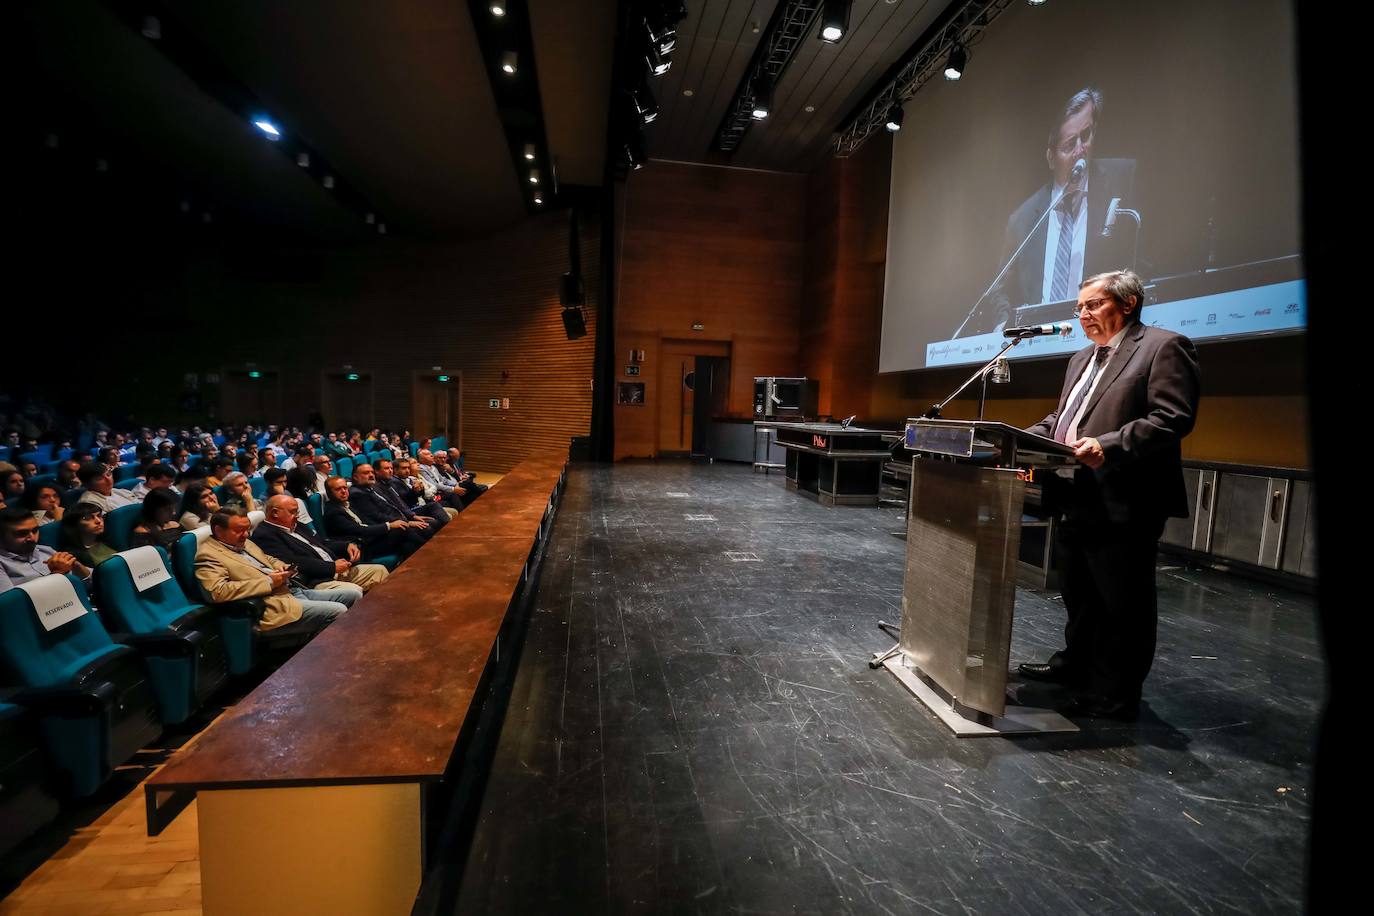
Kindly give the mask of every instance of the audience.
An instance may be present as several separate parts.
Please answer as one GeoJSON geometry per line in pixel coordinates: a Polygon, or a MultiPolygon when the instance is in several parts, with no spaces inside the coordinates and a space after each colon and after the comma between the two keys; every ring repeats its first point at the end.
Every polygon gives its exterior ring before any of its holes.
{"type": "Polygon", "coordinates": [[[404,482],[396,476],[393,462],[380,457],[373,468],[376,480],[374,491],[379,494],[402,513],[429,519],[434,523],[435,531],[448,522],[449,516],[442,506],[424,502],[421,495],[411,485],[404,482]]]}
{"type": "Polygon", "coordinates": [[[30,512],[21,508],[7,508],[0,511],[0,569],[5,574],[0,580],[0,592],[44,575],[72,573],[88,581],[92,570],[69,552],[61,551],[38,543],[38,524],[30,512]]]}
{"type": "Polygon", "coordinates": [[[422,517],[407,508],[396,499],[389,486],[383,487],[378,485],[374,468],[369,464],[363,463],[354,467],[349,497],[353,511],[367,524],[386,523],[399,520],[416,532],[423,542],[428,540],[438,529],[438,523],[428,518],[422,517]]]}
{"type": "Polygon", "coordinates": [[[26,487],[26,478],[20,470],[14,468],[0,472],[0,500],[8,507],[19,506],[26,487]]]}
{"type": "Polygon", "coordinates": [[[154,463],[146,469],[139,484],[129,490],[138,500],[145,500],[149,494],[159,489],[173,489],[178,474],[170,465],[161,463],[154,463]]]}
{"type": "Polygon", "coordinates": [[[196,579],[215,603],[252,599],[260,600],[264,611],[257,625],[263,630],[272,630],[299,622],[307,629],[321,628],[345,612],[363,593],[362,589],[350,583],[339,583],[336,587],[318,590],[309,589],[294,581],[297,569],[262,551],[249,539],[251,524],[246,514],[233,508],[214,511],[210,521],[211,536],[205,539],[197,550],[195,566],[196,579]]]}
{"type": "Polygon", "coordinates": [[[86,462],[79,468],[78,477],[85,491],[80,496],[81,501],[93,504],[100,510],[107,512],[122,506],[137,504],[140,500],[131,490],[115,488],[111,469],[105,464],[98,462],[86,462]]]}
{"type": "Polygon", "coordinates": [[[39,525],[61,520],[65,511],[60,502],[61,493],[56,483],[44,483],[29,486],[22,495],[21,505],[32,514],[39,525]]]}
{"type": "Polygon", "coordinates": [[[446,506],[460,511],[464,506],[463,498],[467,492],[457,484],[456,480],[444,473],[437,461],[437,457],[428,448],[423,448],[418,451],[419,471],[421,478],[433,488],[437,498],[446,506]]]}
{"type": "Polygon", "coordinates": [[[231,507],[241,508],[245,512],[251,512],[257,509],[248,478],[243,472],[235,471],[228,474],[221,485],[220,490],[222,494],[221,506],[226,508],[231,507]]]}
{"type": "Polygon", "coordinates": [[[179,519],[181,527],[189,531],[209,525],[212,516],[221,509],[213,488],[204,479],[188,484],[181,505],[182,514],[179,519]]]}
{"type": "Polygon", "coordinates": [[[425,540],[415,529],[424,525],[418,521],[413,524],[404,520],[367,523],[350,506],[350,489],[347,481],[340,477],[330,477],[326,483],[327,500],[324,507],[324,524],[327,531],[333,536],[362,544],[364,559],[370,559],[393,554],[404,559],[420,548],[425,540]]]}
{"type": "Polygon", "coordinates": [[[56,482],[61,492],[77,489],[80,485],[78,477],[80,462],[69,458],[60,462],[56,471],[56,482]]]}
{"type": "Polygon", "coordinates": [[[362,553],[360,544],[344,539],[324,539],[298,523],[298,503],[291,495],[276,495],[267,499],[264,520],[253,533],[251,539],[265,553],[296,565],[300,570],[298,577],[308,588],[334,588],[340,583],[350,583],[359,587],[365,592],[386,579],[388,572],[382,565],[361,563],[362,553]]]}
{"type": "Polygon", "coordinates": [[[102,540],[105,529],[104,517],[105,513],[97,504],[85,501],[84,497],[65,513],[61,523],[59,540],[62,546],[84,566],[93,569],[114,556],[117,551],[102,540]]]}
{"type": "Polygon", "coordinates": [[[157,546],[170,551],[173,545],[185,532],[177,518],[182,498],[171,488],[161,488],[149,492],[142,503],[139,520],[131,530],[130,547],[157,546]]]}

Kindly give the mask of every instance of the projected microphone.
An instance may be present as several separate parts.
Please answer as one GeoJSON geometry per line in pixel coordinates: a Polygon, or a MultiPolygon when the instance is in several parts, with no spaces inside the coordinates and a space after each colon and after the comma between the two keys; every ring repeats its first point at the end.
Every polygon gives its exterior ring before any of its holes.
{"type": "Polygon", "coordinates": [[[1005,338],[1023,338],[1058,335],[1066,337],[1073,333],[1074,324],[1065,322],[1057,322],[1043,325],[1005,328],[1003,332],[1005,338]]]}
{"type": "Polygon", "coordinates": [[[1121,201],[1121,197],[1113,197],[1110,201],[1101,234],[1103,238],[1110,238],[1118,215],[1118,211],[1121,201]]]}
{"type": "Polygon", "coordinates": [[[1085,158],[1081,158],[1074,164],[1069,177],[1069,184],[1077,183],[1083,176],[1087,168],[1087,164],[1085,158]]]}

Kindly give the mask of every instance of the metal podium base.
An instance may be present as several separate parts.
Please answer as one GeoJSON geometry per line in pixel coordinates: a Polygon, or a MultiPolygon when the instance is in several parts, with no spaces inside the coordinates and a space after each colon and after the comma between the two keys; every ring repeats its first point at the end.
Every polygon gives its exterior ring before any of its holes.
{"type": "Polygon", "coordinates": [[[928,683],[916,668],[910,664],[905,654],[899,650],[875,654],[872,666],[886,668],[919,700],[958,737],[978,737],[1079,732],[1079,728],[1071,721],[1053,709],[1007,705],[1003,716],[997,717],[970,710],[966,716],[950,698],[928,683]]]}

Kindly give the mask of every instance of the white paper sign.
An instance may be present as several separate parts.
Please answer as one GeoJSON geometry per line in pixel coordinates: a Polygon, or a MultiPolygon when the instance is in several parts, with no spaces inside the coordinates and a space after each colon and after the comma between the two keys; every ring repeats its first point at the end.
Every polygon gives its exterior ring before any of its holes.
{"type": "Polygon", "coordinates": [[[143,546],[120,552],[119,556],[125,560],[137,591],[142,592],[156,585],[169,581],[171,577],[156,548],[151,546],[143,546]]]}
{"type": "Polygon", "coordinates": [[[51,631],[88,613],[86,606],[76,592],[69,577],[59,574],[48,574],[17,586],[27,592],[40,622],[46,631],[51,631]]]}

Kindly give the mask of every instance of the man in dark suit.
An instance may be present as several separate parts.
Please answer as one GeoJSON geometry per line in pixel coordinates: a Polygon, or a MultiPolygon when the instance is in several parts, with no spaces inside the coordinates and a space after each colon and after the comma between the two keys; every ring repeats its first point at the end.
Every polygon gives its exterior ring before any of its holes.
{"type": "Polygon", "coordinates": [[[1142,685],[1153,662],[1157,624],[1155,556],[1166,518],[1188,516],[1179,443],[1193,428],[1200,390],[1200,374],[1195,347],[1186,337],[1140,323],[1144,284],[1134,272],[1121,269],[1084,280],[1075,313],[1092,345],[1071,357],[1057,409],[1027,431],[1058,440],[1072,447],[1080,463],[1070,478],[1051,476],[1045,482],[1045,500],[1064,515],[1057,529],[1060,582],[1068,616],[1064,648],[1042,664],[1024,663],[1017,669],[1023,677],[1086,688],[1069,712],[1129,720],[1137,717],[1142,685]]]}
{"type": "Polygon", "coordinates": [[[352,508],[364,522],[370,524],[403,521],[422,541],[426,541],[438,531],[438,526],[431,520],[417,514],[395,501],[389,487],[383,488],[378,485],[374,468],[368,463],[356,465],[353,471],[349,497],[352,508]]]}
{"type": "Polygon", "coordinates": [[[415,530],[424,523],[399,520],[368,523],[351,507],[349,482],[336,476],[327,479],[324,518],[325,528],[331,535],[363,544],[363,557],[370,559],[391,554],[406,558],[423,544],[423,538],[415,530]]]}
{"type": "Polygon", "coordinates": [[[355,542],[343,539],[326,539],[297,524],[299,508],[295,498],[284,493],[269,498],[265,505],[265,517],[250,538],[264,553],[295,565],[299,571],[297,577],[310,589],[329,587],[328,583],[345,582],[358,586],[365,592],[386,579],[388,572],[383,565],[363,563],[361,549],[355,542]]]}
{"type": "Polygon", "coordinates": [[[414,516],[428,519],[432,522],[431,531],[436,531],[448,522],[449,516],[439,504],[421,504],[420,499],[411,486],[403,482],[395,475],[393,462],[384,458],[379,458],[374,468],[375,482],[374,490],[399,511],[414,516]]]}
{"type": "Polygon", "coordinates": [[[1046,161],[1051,179],[1025,201],[1009,217],[998,268],[1008,263],[1034,226],[1035,231],[1003,277],[979,305],[957,336],[989,332],[1013,323],[1017,307],[1072,299],[1081,279],[1130,260],[1132,253],[1130,232],[1116,232],[1111,239],[1102,237],[1111,199],[1129,199],[1134,181],[1135,161],[1130,159],[1093,159],[1092,152],[1102,109],[1102,93],[1087,87],[1072,96],[1058,113],[1047,135],[1046,161]],[[1079,179],[1073,179],[1073,168],[1081,160],[1087,166],[1079,179]],[[1054,209],[1036,226],[1053,203],[1054,209]]]}

